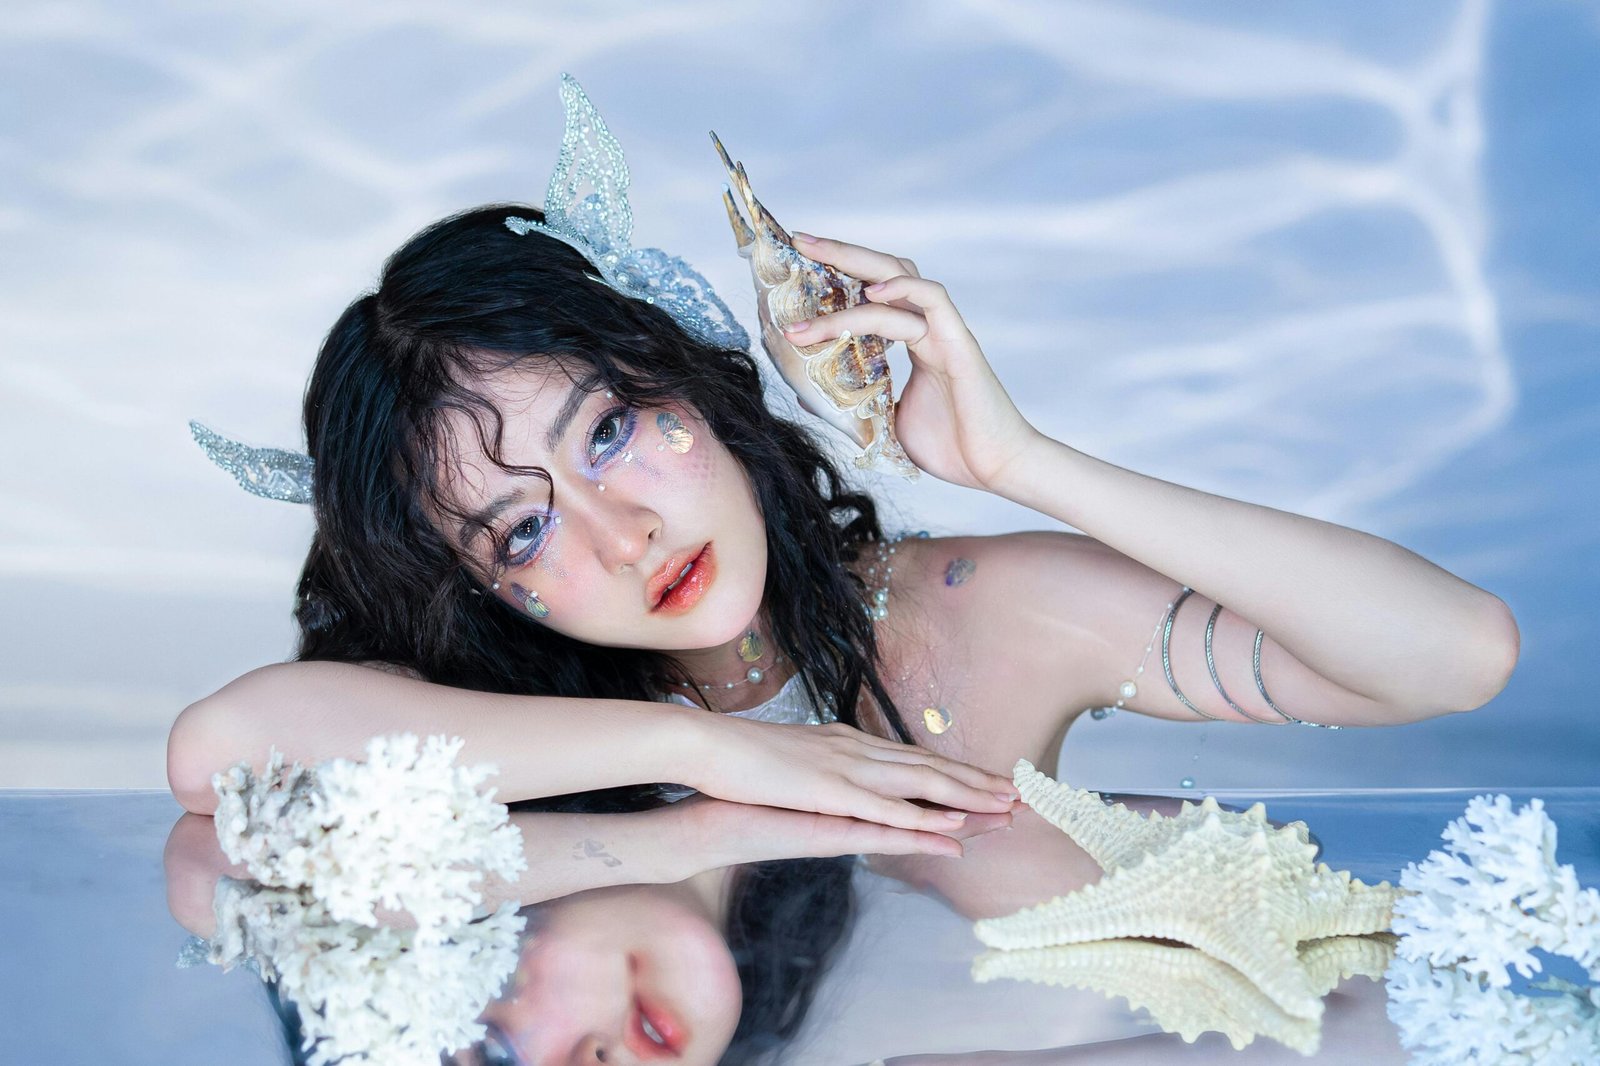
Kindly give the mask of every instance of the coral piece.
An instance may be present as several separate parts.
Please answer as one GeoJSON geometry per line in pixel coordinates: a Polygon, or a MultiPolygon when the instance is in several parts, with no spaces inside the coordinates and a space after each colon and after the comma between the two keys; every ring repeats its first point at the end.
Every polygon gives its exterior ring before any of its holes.
{"type": "Polygon", "coordinates": [[[1387,931],[1397,893],[1386,882],[1373,887],[1313,861],[1315,850],[1303,825],[1272,827],[1260,805],[1242,814],[1222,810],[1211,797],[1198,806],[1185,803],[1179,815],[1142,817],[1121,807],[1106,807],[1096,795],[1060,786],[1021,760],[1013,774],[1024,800],[1075,839],[1107,871],[1100,882],[1007,917],[978,921],[974,931],[984,944],[1003,949],[1032,948],[1125,937],[1157,937],[1193,946],[1234,967],[1292,1016],[1320,1018],[1322,1001],[1296,951],[1301,941],[1387,931]]]}
{"type": "Polygon", "coordinates": [[[493,790],[478,791],[494,770],[491,766],[460,767],[451,765],[463,741],[432,736],[420,745],[417,736],[405,734],[369,740],[363,762],[335,758],[312,768],[285,765],[281,754],[273,750],[262,775],[254,776],[248,763],[240,763],[212,779],[219,800],[215,818],[219,843],[230,861],[245,864],[252,876],[268,886],[309,889],[335,919],[375,926],[377,906],[408,911],[418,923],[420,940],[467,921],[481,898],[477,886],[486,871],[509,880],[525,868],[519,832],[509,824],[507,807],[492,802],[493,790]]]}
{"type": "Polygon", "coordinates": [[[1527,977],[1541,970],[1534,949],[1572,958],[1585,968],[1591,980],[1600,981],[1600,890],[1578,885],[1574,866],[1555,863],[1556,827],[1537,798],[1513,813],[1509,796],[1475,796],[1462,816],[1444,829],[1445,851],[1432,851],[1424,862],[1406,867],[1399,882],[1412,893],[1396,907],[1395,931],[1402,935],[1401,955],[1408,959],[1425,959],[1434,966],[1453,966],[1501,989],[1510,984],[1509,967],[1527,977]]]}
{"type": "Polygon", "coordinates": [[[864,468],[879,460],[904,477],[915,478],[919,472],[905,454],[894,433],[895,404],[886,352],[889,343],[879,336],[844,334],[836,340],[807,345],[793,345],[782,330],[787,326],[867,302],[861,282],[797,252],[790,237],[754,195],[742,164],[733,162],[713,132],[712,138],[732,185],[724,190],[724,202],[740,255],[751,261],[764,346],[781,376],[794,389],[801,406],[852,439],[862,450],[855,464],[864,468]]]}
{"type": "Polygon", "coordinates": [[[1537,951],[1571,958],[1585,969],[1591,981],[1600,981],[1600,891],[1579,886],[1573,866],[1556,864],[1556,827],[1537,798],[1514,812],[1508,796],[1476,796],[1443,833],[1447,847],[1401,873],[1401,886],[1410,892],[1396,905],[1394,929],[1401,937],[1388,977],[1389,1013],[1417,1066],[1439,1066],[1482,1063],[1575,1066],[1600,1062],[1600,985],[1582,986],[1555,976],[1529,984],[1539,994],[1525,995],[1511,991],[1511,968],[1527,978],[1543,969],[1537,951]]]}

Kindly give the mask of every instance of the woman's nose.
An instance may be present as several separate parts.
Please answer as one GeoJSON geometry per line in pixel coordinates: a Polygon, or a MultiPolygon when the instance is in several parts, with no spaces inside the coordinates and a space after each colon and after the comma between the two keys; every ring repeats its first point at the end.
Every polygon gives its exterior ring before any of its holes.
{"type": "Polygon", "coordinates": [[[636,501],[623,498],[623,494],[619,493],[596,508],[594,516],[595,527],[594,542],[602,565],[608,573],[619,573],[628,567],[637,565],[645,556],[661,527],[661,520],[656,512],[636,501]]]}
{"type": "Polygon", "coordinates": [[[625,1066],[622,1056],[618,1054],[618,1045],[607,1041],[596,1035],[590,1035],[581,1040],[575,1048],[572,1060],[572,1066],[596,1066],[600,1064],[607,1066],[625,1066]]]}

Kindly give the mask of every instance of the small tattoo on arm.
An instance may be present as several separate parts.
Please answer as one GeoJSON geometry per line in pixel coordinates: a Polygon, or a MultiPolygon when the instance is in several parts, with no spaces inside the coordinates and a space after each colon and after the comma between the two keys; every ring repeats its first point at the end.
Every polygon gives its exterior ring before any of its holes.
{"type": "Polygon", "coordinates": [[[593,858],[599,858],[607,867],[614,867],[622,865],[622,860],[609,853],[602,842],[592,839],[585,839],[574,844],[572,857],[577,860],[593,858]]]}
{"type": "Polygon", "coordinates": [[[951,561],[945,570],[944,581],[948,587],[954,587],[962,585],[974,575],[977,565],[969,559],[963,558],[958,558],[951,561]]]}

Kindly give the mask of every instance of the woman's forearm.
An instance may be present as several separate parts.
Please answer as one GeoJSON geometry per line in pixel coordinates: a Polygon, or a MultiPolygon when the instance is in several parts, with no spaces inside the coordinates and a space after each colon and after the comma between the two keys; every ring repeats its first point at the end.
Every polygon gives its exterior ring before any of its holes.
{"type": "Polygon", "coordinates": [[[671,805],[643,812],[619,814],[596,814],[513,812],[509,818],[522,837],[527,867],[514,883],[494,878],[482,888],[486,906],[492,909],[507,901],[524,906],[588,890],[629,884],[664,884],[678,882],[710,867],[711,859],[695,849],[688,826],[690,812],[671,805]]]}
{"type": "Polygon", "coordinates": [[[309,764],[336,757],[359,758],[371,736],[408,732],[423,736],[438,734],[464,738],[461,764],[493,763],[499,772],[492,782],[502,802],[677,778],[688,762],[687,746],[693,739],[691,711],[672,704],[504,695],[456,689],[352,663],[290,662],[257,669],[186,709],[172,728],[168,743],[168,776],[175,795],[189,811],[211,814],[216,802],[210,786],[211,774],[242,760],[260,769],[274,746],[289,760],[309,764]]]}
{"type": "Polygon", "coordinates": [[[1117,467],[1041,435],[996,488],[1001,495],[1058,519],[1248,618],[1313,670],[1348,689],[1389,706],[1464,710],[1483,705],[1504,685],[1518,654],[1516,623],[1502,601],[1390,541],[1332,523],[1202,492],[1117,467]]]}

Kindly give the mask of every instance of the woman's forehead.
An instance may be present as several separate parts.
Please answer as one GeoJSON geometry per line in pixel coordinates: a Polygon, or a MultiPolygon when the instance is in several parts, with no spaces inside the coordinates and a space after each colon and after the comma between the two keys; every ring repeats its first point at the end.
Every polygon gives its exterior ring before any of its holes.
{"type": "Polygon", "coordinates": [[[470,389],[484,404],[444,411],[445,454],[453,465],[495,466],[487,449],[499,449],[501,458],[514,464],[526,463],[547,451],[548,430],[586,398],[594,384],[561,367],[548,364],[529,366],[520,365],[497,370],[475,381],[470,389]]]}

